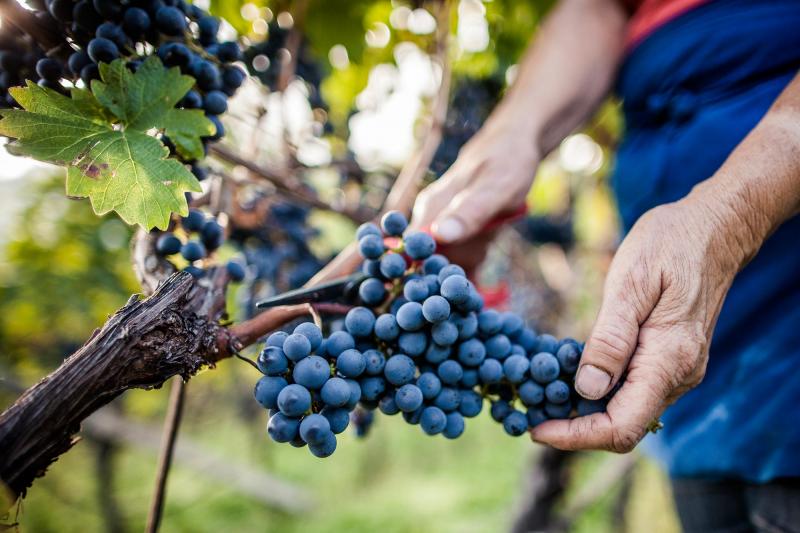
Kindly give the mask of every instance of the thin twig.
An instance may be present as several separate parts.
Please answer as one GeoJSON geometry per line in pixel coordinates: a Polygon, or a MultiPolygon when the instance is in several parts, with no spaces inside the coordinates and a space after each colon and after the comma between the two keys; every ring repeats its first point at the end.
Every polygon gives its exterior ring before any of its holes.
{"type": "Polygon", "coordinates": [[[180,376],[176,376],[173,381],[170,394],[168,410],[165,420],[161,448],[159,456],[156,482],[150,507],[145,532],[150,533],[155,533],[159,528],[162,516],[166,490],[166,484],[172,460],[173,452],[181,419],[184,402],[186,384],[180,376]]]}

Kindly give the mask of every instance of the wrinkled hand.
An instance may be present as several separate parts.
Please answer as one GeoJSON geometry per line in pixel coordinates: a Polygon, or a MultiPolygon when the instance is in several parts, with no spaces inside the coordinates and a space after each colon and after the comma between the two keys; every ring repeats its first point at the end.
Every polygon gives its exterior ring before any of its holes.
{"type": "Polygon", "coordinates": [[[445,245],[446,253],[455,261],[467,262],[465,269],[482,259],[491,236],[479,231],[494,217],[507,211],[511,211],[523,204],[541,157],[532,133],[518,111],[514,117],[509,111],[497,110],[483,127],[462,149],[456,162],[441,178],[421,192],[416,201],[413,212],[412,227],[417,229],[429,227],[439,243],[445,245]]]}
{"type": "Polygon", "coordinates": [[[576,390],[587,399],[598,399],[607,394],[628,369],[624,383],[611,399],[605,412],[568,420],[546,422],[530,431],[534,440],[562,449],[604,449],[619,452],[629,452],[645,435],[650,422],[659,417],[665,408],[686,392],[700,383],[704,376],[712,333],[727,291],[744,260],[733,239],[729,238],[731,228],[723,226],[710,203],[687,198],[676,203],[657,207],[641,217],[624,240],[613,261],[606,281],[601,309],[585,349],[576,379],[576,390]]]}

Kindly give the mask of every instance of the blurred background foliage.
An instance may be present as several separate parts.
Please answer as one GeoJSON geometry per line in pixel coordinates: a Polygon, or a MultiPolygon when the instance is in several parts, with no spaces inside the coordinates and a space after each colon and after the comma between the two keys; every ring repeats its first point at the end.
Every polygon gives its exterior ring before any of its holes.
{"type": "MultiPolygon", "coordinates": [[[[190,452],[178,454],[169,483],[163,531],[491,532],[510,529],[517,515],[529,506],[527,488],[544,451],[524,438],[510,439],[483,413],[457,442],[426,438],[416,427],[380,415],[368,439],[358,440],[348,432],[331,460],[316,460],[303,451],[272,443],[265,435],[266,415],[251,398],[254,370],[233,360],[190,381],[181,439],[190,452]],[[252,474],[256,485],[281,481],[272,498],[235,482],[252,474]],[[288,508],[280,502],[281,493],[312,502],[307,509],[288,508]]],[[[0,209],[9,214],[0,226],[0,403],[8,406],[20,391],[57,366],[138,289],[130,267],[128,244],[130,229],[114,218],[93,216],[88,204],[63,197],[61,172],[38,167],[15,179],[0,180],[0,209]]],[[[615,101],[608,101],[584,132],[570,137],[542,164],[528,197],[529,217],[500,234],[479,276],[483,287],[507,296],[500,304],[525,314],[533,325],[559,335],[586,337],[598,306],[603,277],[619,235],[614,205],[605,180],[622,126],[615,101]]],[[[130,391],[108,408],[106,418],[88,422],[82,443],[52,466],[9,519],[19,521],[24,531],[69,532],[142,530],[152,487],[160,427],[166,406],[167,391],[130,391]],[[120,425],[109,432],[109,419],[120,425]]],[[[397,66],[399,44],[431,51],[431,4],[416,2],[349,0],[242,1],[212,0],[209,7],[242,35],[244,44],[264,41],[271,25],[302,23],[311,53],[322,73],[321,88],[331,128],[325,137],[334,153],[346,153],[351,121],[372,74],[383,65],[397,66]]],[[[619,456],[587,452],[569,457],[565,494],[555,504],[562,529],[585,532],[622,531],[670,532],[678,530],[666,481],[657,467],[636,456],[620,476],[619,456]]],[[[513,79],[516,62],[553,1],[453,1],[451,25],[454,80],[452,109],[457,111],[462,88],[471,83],[492,87],[494,102],[513,79]]],[[[332,214],[313,210],[309,222],[321,232],[310,245],[328,256],[349,241],[353,227],[332,214]]],[[[322,197],[342,195],[339,181],[323,173],[311,176],[322,197]]],[[[466,119],[452,110],[447,123],[461,127],[466,119]]],[[[440,161],[446,166],[465,139],[440,161]]]]}

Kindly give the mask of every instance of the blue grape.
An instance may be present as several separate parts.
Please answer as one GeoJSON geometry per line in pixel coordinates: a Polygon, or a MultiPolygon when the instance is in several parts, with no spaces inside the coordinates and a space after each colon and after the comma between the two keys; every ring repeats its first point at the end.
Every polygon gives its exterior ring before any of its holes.
{"type": "Polygon", "coordinates": [[[458,340],[466,340],[472,338],[477,333],[477,318],[475,313],[469,313],[465,315],[455,314],[451,315],[451,320],[456,326],[459,333],[458,340]]]}
{"type": "Polygon", "coordinates": [[[385,365],[384,374],[388,382],[396,386],[401,386],[410,382],[414,379],[415,371],[415,364],[411,358],[402,354],[397,354],[388,358],[385,365]]]}
{"type": "Polygon", "coordinates": [[[382,274],[380,272],[380,263],[378,260],[366,259],[362,264],[361,271],[366,275],[373,278],[381,278],[382,274]]]}
{"type": "Polygon", "coordinates": [[[212,90],[205,94],[202,106],[205,112],[212,115],[218,115],[227,112],[227,95],[218,90],[212,90]]]}
{"type": "Polygon", "coordinates": [[[559,346],[558,340],[554,336],[547,334],[543,334],[538,337],[537,350],[540,352],[545,352],[553,354],[557,353],[559,346]]]}
{"type": "Polygon", "coordinates": [[[344,379],[337,377],[332,377],[325,382],[320,391],[320,396],[322,400],[326,405],[336,407],[342,407],[346,405],[350,398],[350,388],[348,384],[344,379]]]}
{"type": "Polygon", "coordinates": [[[397,312],[402,305],[408,302],[403,296],[401,296],[394,299],[391,303],[389,310],[391,314],[396,315],[397,312]]]}
{"type": "Polygon", "coordinates": [[[269,335],[266,342],[266,346],[274,346],[282,349],[285,341],[289,334],[285,332],[281,331],[276,331],[269,335]]]}
{"type": "Polygon", "coordinates": [[[388,342],[396,339],[400,333],[400,329],[397,324],[395,316],[390,314],[381,314],[376,320],[374,328],[374,333],[378,339],[388,342]]]}
{"type": "Polygon", "coordinates": [[[323,338],[322,332],[318,326],[311,322],[305,322],[298,325],[293,331],[294,334],[298,334],[304,336],[309,342],[312,351],[316,351],[321,345],[323,338]]]}
{"type": "Polygon", "coordinates": [[[448,319],[451,311],[449,302],[444,297],[437,295],[433,295],[424,300],[422,307],[422,312],[424,317],[428,322],[435,323],[440,323],[448,319]]]}
{"type": "Polygon", "coordinates": [[[288,384],[286,380],[282,377],[272,376],[263,376],[256,384],[254,390],[254,395],[257,401],[265,408],[270,409],[277,407],[277,401],[280,393],[288,384]]]}
{"type": "Polygon", "coordinates": [[[366,222],[359,226],[356,232],[356,240],[359,241],[364,237],[368,235],[374,235],[378,237],[382,238],[382,233],[378,226],[370,222],[366,222]]]}
{"type": "Polygon", "coordinates": [[[393,236],[401,236],[408,224],[406,217],[400,211],[388,211],[381,219],[381,228],[386,235],[393,236]]]}
{"type": "Polygon", "coordinates": [[[419,331],[417,332],[404,332],[399,335],[398,340],[398,346],[403,353],[413,357],[421,356],[426,351],[428,339],[428,336],[425,332],[419,331]]]}
{"type": "Polygon", "coordinates": [[[186,21],[183,13],[175,7],[165,6],[157,10],[155,19],[159,30],[166,35],[175,36],[179,35],[186,30],[186,21]]]}
{"type": "Polygon", "coordinates": [[[151,22],[150,18],[146,11],[137,7],[131,7],[126,9],[123,18],[122,25],[127,35],[136,38],[141,35],[150,28],[151,22]]]}
{"type": "Polygon", "coordinates": [[[396,392],[395,397],[395,401],[400,410],[407,412],[412,412],[419,408],[423,402],[423,396],[421,390],[414,384],[409,383],[400,387],[396,392]]]}
{"type": "Polygon", "coordinates": [[[494,335],[500,332],[502,328],[502,318],[499,312],[492,309],[487,309],[478,314],[478,327],[480,332],[484,335],[489,336],[494,335]]]}
{"type": "Polygon", "coordinates": [[[422,393],[424,399],[429,400],[433,399],[440,393],[442,386],[442,382],[433,372],[425,372],[420,375],[416,382],[422,393]]]}
{"type": "Polygon", "coordinates": [[[302,415],[311,408],[311,394],[306,388],[298,384],[290,384],[283,388],[278,395],[277,400],[277,406],[284,415],[293,417],[302,415]]]}
{"type": "Polygon", "coordinates": [[[449,260],[445,256],[438,254],[434,254],[424,260],[423,265],[423,273],[426,275],[438,275],[442,268],[449,264],[449,260]]]}
{"type": "Polygon", "coordinates": [[[402,413],[403,419],[408,423],[414,425],[419,424],[424,407],[421,407],[415,411],[411,412],[407,412],[402,413]]]}
{"type": "Polygon", "coordinates": [[[513,383],[520,383],[525,380],[525,378],[530,368],[530,361],[525,356],[519,355],[512,355],[503,362],[503,368],[506,378],[513,383]]]}
{"type": "Polygon", "coordinates": [[[459,334],[458,329],[454,323],[450,321],[445,321],[435,324],[431,329],[431,337],[434,342],[442,346],[449,346],[455,343],[458,339],[459,334]]]}
{"type": "Polygon", "coordinates": [[[442,362],[437,369],[437,373],[442,382],[449,385],[454,385],[458,383],[463,376],[463,370],[460,364],[454,360],[447,360],[442,362]]]}
{"type": "Polygon", "coordinates": [[[266,346],[261,352],[257,359],[257,365],[260,371],[267,375],[278,375],[284,373],[288,368],[288,360],[285,356],[281,348],[273,346],[266,346]]]}
{"type": "Polygon", "coordinates": [[[427,283],[421,278],[417,278],[413,279],[409,279],[405,284],[403,291],[404,296],[407,300],[417,302],[423,302],[428,296],[429,292],[427,283]]]}
{"type": "Polygon", "coordinates": [[[245,279],[246,273],[244,266],[240,262],[231,260],[226,263],[225,267],[228,275],[231,281],[236,282],[240,282],[245,279]]]}
{"type": "Polygon", "coordinates": [[[369,349],[363,352],[366,364],[365,369],[365,373],[368,375],[382,375],[385,367],[385,356],[380,351],[373,349],[369,349]]]}
{"type": "Polygon", "coordinates": [[[180,239],[171,233],[164,233],[157,240],[155,249],[158,254],[164,256],[172,255],[180,252],[182,245],[180,239]]]}
{"type": "Polygon", "coordinates": [[[201,240],[208,250],[213,250],[220,247],[224,239],[224,232],[222,226],[215,220],[209,220],[204,225],[201,231],[201,240]]]}
{"type": "Polygon", "coordinates": [[[300,437],[308,444],[321,444],[333,434],[328,419],[320,414],[313,413],[306,416],[302,419],[299,428],[300,437]]]}
{"type": "Polygon", "coordinates": [[[474,368],[468,368],[463,371],[463,375],[460,383],[464,387],[470,388],[478,385],[479,381],[479,377],[478,370],[474,368]]]}
{"type": "MultiPolygon", "coordinates": [[[[488,338],[485,342],[487,356],[490,357],[501,360],[507,357],[511,352],[512,346],[510,340],[504,334],[498,334],[488,338]]],[[[480,327],[480,317],[479,319],[479,329],[480,327]]]]}
{"type": "Polygon", "coordinates": [[[438,394],[434,400],[434,405],[446,412],[452,411],[459,408],[461,397],[459,391],[453,388],[447,387],[443,387],[439,394],[438,394]]]}
{"type": "Polygon", "coordinates": [[[328,457],[334,453],[337,445],[337,440],[335,435],[333,432],[329,432],[323,442],[319,444],[309,444],[309,451],[315,456],[319,458],[324,458],[328,457]]]}
{"type": "Polygon", "coordinates": [[[568,401],[570,396],[570,390],[568,385],[564,381],[556,380],[548,384],[545,388],[545,395],[548,402],[556,404],[564,403],[568,401]]]}
{"type": "Polygon", "coordinates": [[[443,410],[434,406],[424,407],[422,411],[420,419],[420,425],[425,433],[429,435],[435,435],[441,433],[445,428],[447,424],[447,416],[443,410]]]}
{"type": "Polygon", "coordinates": [[[383,414],[390,415],[395,415],[401,411],[396,402],[395,397],[391,395],[388,395],[381,398],[379,402],[378,408],[383,414]]]}
{"type": "Polygon", "coordinates": [[[192,262],[202,259],[206,256],[206,249],[203,244],[197,241],[187,241],[181,248],[181,254],[187,261],[192,262]]]}
{"type": "Polygon", "coordinates": [[[427,284],[428,290],[429,295],[433,295],[438,294],[440,287],[437,276],[432,274],[426,275],[422,278],[425,282],[427,284]]]}
{"type": "Polygon", "coordinates": [[[460,400],[458,410],[465,417],[475,417],[481,412],[483,405],[483,399],[480,394],[472,390],[460,390],[459,392],[460,400]]]}
{"type": "Polygon", "coordinates": [[[283,350],[286,356],[292,361],[297,362],[311,354],[311,344],[308,338],[304,335],[297,333],[293,333],[284,339],[283,350]]]}
{"type": "Polygon", "coordinates": [[[539,383],[545,385],[557,379],[560,372],[559,364],[557,359],[553,354],[546,352],[540,352],[533,356],[530,363],[531,376],[539,383]]]}
{"type": "Polygon", "coordinates": [[[282,443],[286,443],[291,441],[297,437],[300,423],[299,419],[287,416],[280,412],[270,416],[267,428],[269,436],[276,442],[282,443]]]}
{"type": "Polygon", "coordinates": [[[512,339],[517,335],[521,333],[524,327],[524,322],[519,316],[511,312],[507,312],[502,314],[502,333],[511,339],[512,339]]]}
{"type": "Polygon", "coordinates": [[[388,279],[393,279],[402,277],[406,269],[406,260],[402,255],[392,252],[388,252],[381,257],[380,262],[380,271],[382,275],[388,279]]]}
{"type": "Polygon", "coordinates": [[[422,309],[422,305],[417,302],[405,302],[398,310],[396,316],[397,323],[403,330],[410,331],[416,331],[420,329],[424,326],[425,322],[422,309]]]}
{"type": "Polygon", "coordinates": [[[377,235],[368,234],[358,240],[359,251],[362,256],[367,259],[377,259],[381,257],[385,250],[385,246],[381,237],[377,235]]]}
{"type": "Polygon", "coordinates": [[[479,376],[482,383],[487,384],[499,383],[503,377],[503,366],[497,359],[487,359],[480,365],[479,372],[479,376]]]}
{"type": "Polygon", "coordinates": [[[355,307],[346,313],[345,322],[345,326],[348,332],[355,337],[366,337],[371,335],[372,333],[375,322],[374,314],[368,309],[364,307],[355,307]]]}
{"type": "Polygon", "coordinates": [[[581,354],[577,345],[570,343],[565,343],[557,350],[556,354],[561,370],[569,374],[574,374],[577,370],[580,360],[581,354]]]}
{"type": "Polygon", "coordinates": [[[371,377],[362,378],[360,384],[360,388],[362,400],[375,401],[379,399],[386,389],[386,382],[382,377],[374,376],[369,376],[371,377]]]}
{"type": "Polygon", "coordinates": [[[455,439],[462,435],[465,429],[465,423],[464,418],[461,413],[453,411],[447,414],[446,417],[446,425],[442,433],[447,439],[455,439]]]}
{"type": "Polygon", "coordinates": [[[341,354],[343,351],[355,348],[355,341],[351,335],[344,331],[338,331],[331,334],[328,338],[326,344],[326,349],[329,357],[334,358],[341,354]]]}
{"type": "Polygon", "coordinates": [[[473,338],[461,343],[458,348],[458,358],[461,363],[467,366],[478,366],[485,360],[486,354],[486,349],[483,343],[479,340],[473,338]]]}
{"type": "Polygon", "coordinates": [[[349,413],[347,409],[343,408],[337,408],[329,406],[325,406],[320,412],[321,415],[328,419],[330,425],[331,431],[336,434],[343,432],[347,427],[349,423],[349,413]]]}
{"type": "Polygon", "coordinates": [[[436,248],[436,244],[433,238],[429,234],[422,232],[413,232],[405,236],[404,239],[405,252],[414,260],[422,260],[431,256],[436,248]]]}
{"type": "Polygon", "coordinates": [[[336,360],[336,367],[339,373],[347,377],[354,378],[360,376],[364,371],[366,367],[366,361],[362,353],[354,349],[348,349],[339,354],[336,360]]]}
{"type": "Polygon", "coordinates": [[[361,299],[366,305],[376,306],[383,302],[387,294],[383,281],[373,277],[365,280],[360,284],[358,292],[361,299]]]}
{"type": "Polygon", "coordinates": [[[449,357],[451,353],[451,348],[448,346],[441,346],[434,342],[429,344],[428,348],[425,354],[425,360],[432,364],[437,364],[443,361],[449,357]]]}
{"type": "Polygon", "coordinates": [[[82,69],[92,63],[91,59],[85,51],[76,51],[71,54],[68,59],[68,67],[72,74],[77,76],[81,74],[82,69]]]}
{"type": "Polygon", "coordinates": [[[544,408],[545,412],[549,418],[556,419],[564,419],[568,418],[571,412],[572,408],[571,404],[569,402],[556,404],[557,403],[546,402],[544,408]]]}
{"type": "Polygon", "coordinates": [[[442,267],[437,274],[438,280],[441,285],[446,278],[454,275],[458,275],[466,278],[466,274],[462,267],[454,264],[449,264],[442,267]]]}
{"type": "Polygon", "coordinates": [[[542,423],[548,420],[547,416],[542,408],[531,408],[526,411],[526,416],[528,423],[529,428],[533,428],[542,423]]]}
{"type": "Polygon", "coordinates": [[[503,425],[505,432],[512,436],[519,436],[525,433],[528,428],[528,421],[525,414],[517,410],[512,410],[503,420],[503,425]]]}
{"type": "Polygon", "coordinates": [[[37,75],[44,79],[57,82],[61,77],[63,73],[62,70],[61,63],[54,59],[45,57],[37,61],[35,68],[37,75]]]}
{"type": "Polygon", "coordinates": [[[203,213],[196,209],[190,209],[188,215],[181,219],[181,226],[188,232],[197,232],[201,231],[205,223],[205,217],[203,213]]]}
{"type": "Polygon", "coordinates": [[[466,302],[470,296],[470,284],[466,277],[455,274],[448,277],[441,282],[440,294],[450,302],[454,304],[461,304],[466,302]]]}
{"type": "Polygon", "coordinates": [[[491,417],[496,421],[502,423],[505,418],[514,410],[507,401],[499,400],[492,403],[490,410],[491,417]]]}
{"type": "Polygon", "coordinates": [[[238,44],[233,41],[228,41],[219,44],[217,55],[218,59],[223,62],[232,62],[240,60],[242,55],[238,44]]]}
{"type": "Polygon", "coordinates": [[[597,413],[606,411],[607,401],[603,399],[597,400],[590,400],[583,398],[579,398],[577,402],[576,408],[578,416],[586,416],[597,413]]]}
{"type": "Polygon", "coordinates": [[[520,399],[525,406],[530,407],[541,403],[544,399],[544,389],[538,384],[531,380],[528,380],[519,385],[518,390],[518,394],[520,399]]]}
{"type": "Polygon", "coordinates": [[[350,396],[348,401],[345,406],[348,410],[352,410],[356,405],[361,398],[362,394],[361,384],[357,381],[350,379],[346,379],[346,381],[350,390],[350,396]]]}
{"type": "Polygon", "coordinates": [[[538,345],[538,337],[535,331],[530,328],[525,327],[517,337],[514,341],[519,345],[521,345],[523,349],[526,353],[537,351],[536,349],[538,345]]]}
{"type": "Polygon", "coordinates": [[[101,37],[97,37],[90,41],[87,47],[88,54],[92,61],[96,63],[110,63],[119,56],[119,50],[116,44],[111,40],[101,37]]]}

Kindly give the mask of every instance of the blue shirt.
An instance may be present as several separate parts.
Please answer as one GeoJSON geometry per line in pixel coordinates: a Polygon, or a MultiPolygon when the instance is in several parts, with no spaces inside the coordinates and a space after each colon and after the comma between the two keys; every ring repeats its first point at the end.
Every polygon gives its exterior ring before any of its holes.
{"type": "MultiPolygon", "coordinates": [[[[612,181],[626,232],[643,213],[654,206],[683,198],[695,184],[711,176],[766,112],[800,67],[800,2],[793,0],[719,0],[700,6],[660,27],[628,55],[620,72],[617,90],[623,100],[627,134],[618,152],[612,181]]],[[[784,223],[764,244],[756,257],[736,278],[724,304],[713,337],[705,380],[664,413],[664,430],[646,439],[644,447],[665,463],[673,477],[738,478],[761,483],[779,477],[800,476],[800,216],[784,223]]]]}

